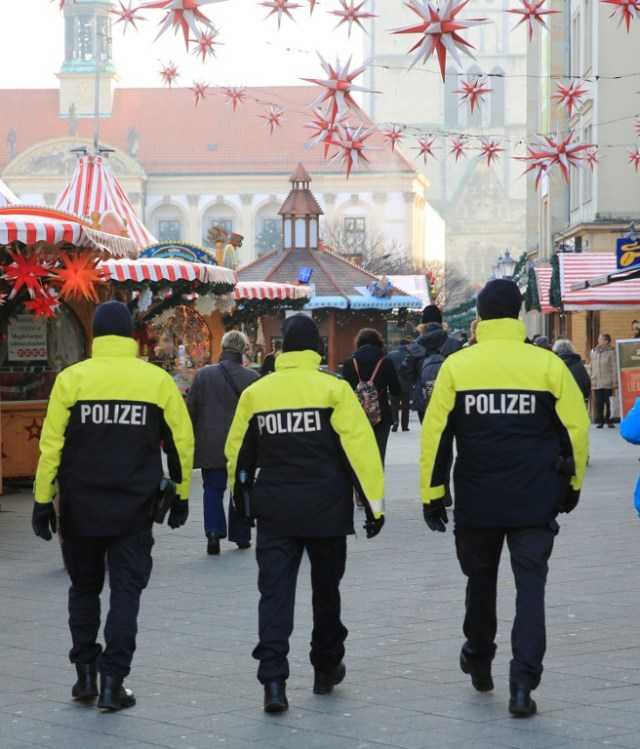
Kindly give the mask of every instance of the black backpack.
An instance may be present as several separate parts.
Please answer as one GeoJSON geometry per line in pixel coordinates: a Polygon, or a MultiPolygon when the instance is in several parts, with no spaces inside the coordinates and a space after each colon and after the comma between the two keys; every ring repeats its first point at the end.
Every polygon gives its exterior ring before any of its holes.
{"type": "Polygon", "coordinates": [[[423,361],[420,374],[419,385],[422,396],[424,400],[425,410],[430,400],[438,373],[445,359],[438,349],[437,351],[426,355],[423,361]]]}

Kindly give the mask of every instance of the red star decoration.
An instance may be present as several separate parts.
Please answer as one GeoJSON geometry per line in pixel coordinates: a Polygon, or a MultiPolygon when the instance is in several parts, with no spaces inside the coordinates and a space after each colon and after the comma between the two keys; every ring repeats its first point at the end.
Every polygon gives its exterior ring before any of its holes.
{"type": "Polygon", "coordinates": [[[328,117],[334,123],[338,114],[343,114],[350,109],[358,113],[360,109],[353,98],[351,94],[356,91],[372,93],[378,92],[354,85],[352,81],[366,69],[366,65],[358,68],[352,72],[349,71],[351,57],[341,69],[335,69],[319,55],[322,66],[329,77],[325,79],[315,79],[303,78],[302,80],[324,87],[325,91],[316,98],[308,107],[313,108],[321,106],[326,100],[329,104],[328,117]]]}
{"type": "Polygon", "coordinates": [[[120,0],[118,0],[120,6],[120,10],[112,9],[109,12],[119,17],[115,23],[123,22],[123,35],[125,34],[129,23],[137,30],[136,21],[141,21],[145,20],[144,17],[135,15],[140,8],[132,8],[133,2],[130,2],[128,7],[125,7],[124,3],[120,0]]]}
{"type": "Polygon", "coordinates": [[[40,316],[45,318],[54,317],[60,303],[55,294],[48,290],[44,289],[36,295],[34,299],[30,300],[25,303],[25,308],[34,313],[35,320],[40,316]]]}
{"type": "Polygon", "coordinates": [[[263,127],[268,127],[272,136],[277,127],[281,127],[282,123],[280,121],[284,113],[283,109],[274,105],[270,105],[266,115],[258,115],[262,118],[266,120],[266,121],[263,127]]]}
{"type": "Polygon", "coordinates": [[[214,27],[207,31],[204,30],[192,40],[195,43],[196,47],[193,52],[196,56],[201,53],[202,57],[202,61],[204,62],[207,56],[215,57],[215,45],[221,43],[216,41],[216,37],[218,36],[218,32],[214,27]]]}
{"type": "Polygon", "coordinates": [[[181,30],[187,50],[189,43],[189,30],[196,37],[200,32],[199,22],[207,26],[211,26],[211,22],[199,9],[200,5],[210,4],[225,0],[158,0],[160,1],[143,3],[139,8],[160,9],[166,10],[166,14],[161,22],[161,27],[156,39],[160,37],[167,30],[172,27],[176,33],[181,30]]]}
{"type": "Polygon", "coordinates": [[[586,152],[584,158],[586,166],[593,172],[595,165],[599,163],[599,150],[597,146],[591,150],[586,152]]]}
{"type": "Polygon", "coordinates": [[[504,151],[505,149],[500,146],[500,141],[494,138],[487,139],[481,139],[481,158],[485,158],[488,166],[490,166],[493,159],[497,161],[499,157],[499,153],[504,151]]]}
{"type": "Polygon", "coordinates": [[[632,18],[640,19],[640,0],[602,0],[602,2],[615,6],[610,18],[618,17],[618,27],[624,21],[626,26],[627,34],[629,31],[632,18]]]}
{"type": "Polygon", "coordinates": [[[461,156],[465,155],[466,157],[465,149],[467,145],[466,139],[463,137],[458,138],[452,138],[452,147],[449,154],[455,156],[455,161],[457,162],[461,156]]]}
{"type": "Polygon", "coordinates": [[[172,61],[170,61],[161,68],[160,74],[163,80],[164,84],[169,86],[171,88],[172,85],[176,80],[179,75],[176,64],[172,61]]]}
{"type": "Polygon", "coordinates": [[[278,26],[278,30],[280,27],[283,14],[292,20],[294,20],[291,14],[291,10],[302,7],[302,6],[289,0],[265,0],[259,4],[271,9],[269,14],[267,15],[267,19],[273,15],[277,14],[278,26]]]}
{"type": "Polygon", "coordinates": [[[202,82],[198,82],[194,81],[192,86],[190,89],[193,93],[196,108],[198,106],[199,102],[205,98],[208,92],[208,84],[202,82]]]}
{"type": "Polygon", "coordinates": [[[629,149],[628,151],[629,159],[628,163],[632,163],[634,166],[636,173],[637,173],[640,166],[640,146],[636,146],[635,149],[629,149]]]}
{"type": "Polygon", "coordinates": [[[310,15],[312,14],[315,7],[315,4],[317,0],[309,0],[310,4],[310,15]]]}
{"type": "Polygon", "coordinates": [[[231,104],[233,112],[235,112],[237,105],[244,102],[246,98],[246,87],[227,87],[222,91],[226,98],[226,104],[231,104]]]}
{"type": "Polygon", "coordinates": [[[7,251],[13,261],[5,268],[5,278],[9,281],[13,281],[13,287],[8,298],[12,299],[20,290],[24,286],[32,298],[41,288],[41,283],[40,279],[49,276],[50,270],[43,264],[39,263],[36,254],[31,254],[27,256],[23,255],[19,252],[15,252],[7,251]]]}
{"type": "Polygon", "coordinates": [[[331,143],[339,149],[337,153],[332,157],[331,162],[340,159],[340,163],[346,166],[346,177],[349,178],[352,168],[359,168],[361,159],[364,163],[369,163],[364,151],[371,147],[365,146],[365,141],[374,133],[374,127],[363,132],[363,125],[360,125],[356,128],[346,126],[335,133],[331,143]]]}
{"type": "Polygon", "coordinates": [[[471,112],[473,114],[476,104],[484,103],[484,94],[494,91],[487,86],[486,78],[482,77],[478,77],[475,82],[465,81],[461,81],[462,88],[453,92],[461,95],[461,103],[469,103],[471,112]]]}
{"type": "Polygon", "coordinates": [[[96,260],[89,253],[69,255],[62,253],[60,257],[64,267],[55,269],[52,274],[52,282],[58,283],[63,282],[59,294],[60,298],[67,298],[71,300],[78,300],[85,299],[99,302],[95,289],[95,284],[104,283],[96,266],[96,260]]]}
{"type": "Polygon", "coordinates": [[[447,52],[461,65],[458,50],[475,59],[469,50],[473,46],[459,35],[459,31],[487,22],[487,18],[457,19],[457,16],[470,0],[464,0],[456,5],[456,0],[444,0],[441,8],[428,0],[411,0],[406,6],[420,17],[423,22],[417,25],[394,30],[392,34],[421,34],[422,38],[408,51],[418,50],[409,68],[410,70],[421,58],[424,63],[435,52],[438,58],[443,82],[445,81],[445,73],[447,52]]]}
{"type": "Polygon", "coordinates": [[[384,141],[389,144],[392,152],[394,152],[396,144],[400,143],[404,137],[404,128],[400,126],[394,125],[389,129],[383,131],[384,141]]]}
{"type": "Polygon", "coordinates": [[[521,15],[523,15],[514,28],[525,22],[528,22],[529,41],[531,41],[533,33],[533,22],[536,21],[545,28],[548,28],[543,17],[545,15],[560,13],[560,11],[552,10],[540,10],[545,0],[532,1],[530,0],[520,0],[524,9],[509,9],[505,12],[521,15]]]}
{"type": "Polygon", "coordinates": [[[338,28],[342,24],[347,23],[348,27],[348,35],[349,39],[352,29],[353,23],[356,23],[360,28],[364,30],[362,19],[372,18],[376,17],[376,14],[365,12],[361,10],[368,0],[363,0],[357,4],[357,0],[339,0],[342,7],[340,10],[334,10],[329,12],[341,19],[334,28],[338,28]]]}
{"type": "Polygon", "coordinates": [[[28,435],[27,441],[35,440],[39,440],[41,435],[42,427],[42,423],[39,423],[37,419],[34,417],[31,422],[31,423],[25,426],[25,430],[28,435]]]}
{"type": "Polygon", "coordinates": [[[422,156],[425,164],[427,163],[427,157],[430,156],[436,158],[432,150],[436,137],[430,139],[423,137],[418,139],[418,146],[413,149],[418,151],[417,157],[422,156]]]}
{"type": "Polygon", "coordinates": [[[348,114],[338,115],[333,123],[320,107],[315,112],[315,120],[310,123],[306,123],[304,127],[313,130],[312,137],[308,143],[311,148],[321,143],[324,145],[324,158],[326,159],[329,147],[335,135],[342,133],[341,129],[346,123],[342,122],[347,118],[348,114]]]}
{"type": "Polygon", "coordinates": [[[581,87],[581,81],[577,82],[572,81],[567,84],[556,84],[557,92],[550,97],[558,100],[559,106],[565,107],[568,111],[569,117],[572,116],[573,107],[580,104],[583,97],[589,89],[581,87]]]}

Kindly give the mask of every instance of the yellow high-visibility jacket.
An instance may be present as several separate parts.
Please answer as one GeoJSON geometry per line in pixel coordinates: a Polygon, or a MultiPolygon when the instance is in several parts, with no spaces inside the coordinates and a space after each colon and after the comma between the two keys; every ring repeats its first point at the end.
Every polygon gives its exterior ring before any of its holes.
{"type": "Polygon", "coordinates": [[[178,484],[178,496],[188,500],[193,461],[193,428],[184,400],[171,376],[161,368],[137,358],[137,344],[133,339],[109,335],[93,339],[93,357],[62,370],[55,380],[40,440],[40,457],[35,478],[34,491],[36,503],[52,502],[56,480],[60,488],[62,533],[86,536],[125,535],[149,525],[149,504],[157,494],[162,473],[161,444],[167,454],[170,477],[178,484]]]}
{"type": "Polygon", "coordinates": [[[555,516],[567,478],[560,470],[572,457],[575,467],[569,483],[575,489],[580,489],[587,461],[589,420],[582,395],[568,367],[555,353],[525,342],[525,325],[516,320],[506,318],[480,322],[476,331],[478,342],[448,357],[440,369],[422,426],[421,438],[420,479],[423,504],[444,497],[446,474],[455,437],[457,454],[453,472],[455,498],[454,519],[458,525],[492,527],[539,525],[555,516]]]}
{"type": "MultiPolygon", "coordinates": [[[[356,396],[347,382],[338,377],[319,371],[320,356],[312,350],[281,353],[276,360],[276,371],[260,379],[242,392],[225,446],[230,484],[239,486],[240,471],[246,471],[250,485],[259,469],[251,494],[252,516],[258,519],[259,528],[265,532],[285,536],[338,536],[353,533],[353,485],[361,486],[367,514],[378,518],[383,515],[384,472],[372,428],[356,396]]],[[[236,503],[239,492],[234,491],[236,503]]]]}

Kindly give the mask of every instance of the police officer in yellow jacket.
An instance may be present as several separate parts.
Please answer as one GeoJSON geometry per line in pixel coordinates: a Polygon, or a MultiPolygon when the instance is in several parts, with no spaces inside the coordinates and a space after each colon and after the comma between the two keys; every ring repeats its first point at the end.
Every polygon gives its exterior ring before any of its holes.
{"type": "Polygon", "coordinates": [[[444,505],[446,468],[455,437],[457,452],[453,473],[455,496],[454,516],[456,549],[462,572],[467,576],[466,611],[463,628],[465,638],[459,664],[479,692],[493,689],[491,663],[495,654],[497,573],[504,540],[509,549],[516,588],[516,614],[512,631],[509,711],[525,718],[537,710],[530,693],[539,685],[545,648],[544,591],[552,547],[559,528],[556,518],[558,512],[570,512],[577,505],[586,464],[589,422],[580,390],[564,362],[551,352],[527,343],[524,324],[518,321],[522,295],[513,280],[499,279],[488,282],[477,298],[477,343],[447,358],[438,375],[421,434],[421,486],[424,516],[430,530],[444,531],[448,518],[444,505]]]}
{"type": "Polygon", "coordinates": [[[168,372],[137,358],[137,345],[132,336],[132,318],[127,306],[114,300],[96,307],[93,322],[93,357],[63,370],[56,378],[41,435],[39,460],[34,487],[33,530],[47,541],[57,529],[52,501],[59,486],[62,552],[71,581],[68,604],[72,646],[69,656],[76,667],[78,679],[72,690],[72,697],[86,702],[98,697],[97,708],[112,711],[135,704],[134,694],[123,686],[123,679],[128,676],[135,647],[140,596],[150,577],[153,547],[151,504],[157,499],[162,475],[161,444],[167,454],[170,475],[178,487],[169,512],[169,524],[173,529],[185,523],[188,513],[188,498],[193,459],[193,434],[191,422],[180,392],[168,372]],[[104,628],[104,648],[97,641],[100,624],[100,596],[105,580],[105,555],[109,571],[110,605],[104,628]],[[97,687],[97,672],[100,676],[100,693],[97,687]]]}
{"type": "Polygon", "coordinates": [[[287,658],[293,623],[296,581],[302,555],[306,549],[311,566],[313,621],[310,656],[315,674],[313,692],[328,695],[345,676],[344,643],[348,633],[340,619],[341,605],[339,587],[346,566],[346,536],[354,532],[352,495],[355,483],[362,492],[367,520],[365,526],[369,538],[379,533],[384,521],[384,475],[372,428],[357,398],[345,380],[320,371],[320,339],[317,326],[310,317],[298,313],[284,322],[282,352],[276,360],[276,372],[258,381],[242,393],[225,447],[230,480],[235,482],[233,497],[237,512],[257,518],[257,560],[259,568],[259,643],[252,654],[260,662],[257,675],[265,690],[264,710],[273,714],[288,709],[285,687],[290,670],[287,658]]]}

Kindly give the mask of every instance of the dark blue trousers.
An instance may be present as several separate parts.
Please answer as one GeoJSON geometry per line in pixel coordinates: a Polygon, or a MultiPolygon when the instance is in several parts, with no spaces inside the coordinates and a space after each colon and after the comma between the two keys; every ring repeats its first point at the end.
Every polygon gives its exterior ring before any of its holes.
{"type": "MultiPolygon", "coordinates": [[[[227,472],[225,468],[218,469],[201,469],[203,484],[203,495],[204,529],[206,535],[214,534],[221,538],[227,538],[227,523],[223,503],[224,496],[227,485],[227,472]]],[[[248,543],[251,539],[251,526],[236,514],[232,501],[230,499],[228,512],[229,522],[228,534],[230,541],[240,544],[248,543]]]]}
{"type": "Polygon", "coordinates": [[[293,630],[296,587],[299,567],[305,549],[310,560],[312,593],[313,627],[311,641],[310,660],[315,670],[328,671],[340,663],[345,653],[344,643],[349,632],[340,620],[341,604],[339,585],[345,571],[346,559],[346,537],[311,538],[274,537],[262,534],[258,528],[256,553],[259,570],[258,586],[261,596],[259,604],[259,643],[253,651],[253,657],[260,661],[257,674],[259,682],[275,679],[287,679],[289,675],[289,639],[293,630]]]}
{"type": "Polygon", "coordinates": [[[137,625],[141,593],[148,583],[152,567],[151,551],[154,540],[150,529],[120,537],[64,537],[62,547],[63,556],[71,581],[68,603],[72,648],[69,654],[70,662],[87,664],[97,662],[99,673],[120,678],[128,676],[136,645],[137,625]],[[110,603],[104,626],[104,648],[97,642],[101,621],[101,606],[100,597],[105,581],[105,558],[109,576],[110,603]]]}
{"type": "Polygon", "coordinates": [[[538,686],[543,669],[542,663],[546,647],[545,608],[544,597],[548,568],[548,562],[559,527],[554,519],[547,526],[539,527],[488,528],[478,527],[455,527],[457,555],[463,572],[468,578],[466,592],[466,611],[463,628],[466,639],[462,649],[469,663],[484,664],[492,660],[496,650],[495,639],[497,628],[496,606],[498,568],[505,538],[509,549],[516,588],[516,612],[511,632],[512,658],[510,665],[510,679],[520,685],[533,690],[538,686]]]}

